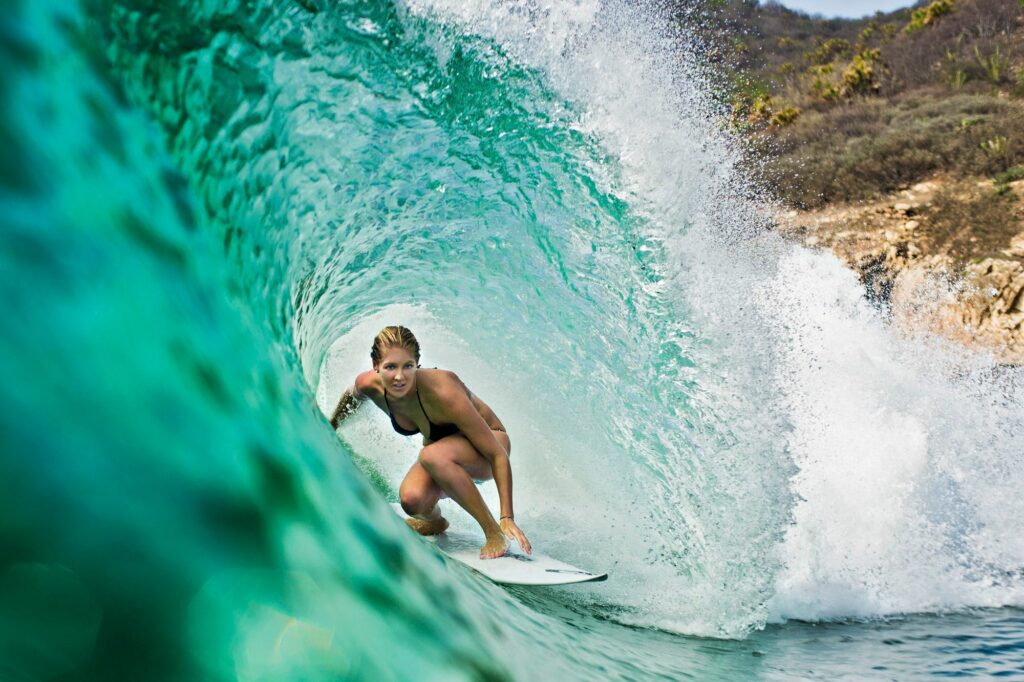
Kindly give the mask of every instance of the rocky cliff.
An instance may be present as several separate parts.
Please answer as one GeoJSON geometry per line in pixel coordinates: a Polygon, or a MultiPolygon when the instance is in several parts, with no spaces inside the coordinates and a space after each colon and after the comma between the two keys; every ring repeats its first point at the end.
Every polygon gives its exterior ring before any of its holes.
{"type": "Polygon", "coordinates": [[[1015,197],[1024,195],[1024,179],[998,188],[990,181],[966,183],[936,178],[881,200],[854,204],[832,205],[813,211],[787,210],[776,217],[779,232],[808,246],[829,249],[861,275],[868,297],[889,312],[892,322],[909,331],[930,331],[992,353],[1001,362],[1024,365],[1024,207],[1015,197]],[[982,230],[949,207],[990,200],[1003,196],[997,207],[1003,214],[999,230],[982,230]],[[951,194],[959,204],[949,204],[951,194]]]}

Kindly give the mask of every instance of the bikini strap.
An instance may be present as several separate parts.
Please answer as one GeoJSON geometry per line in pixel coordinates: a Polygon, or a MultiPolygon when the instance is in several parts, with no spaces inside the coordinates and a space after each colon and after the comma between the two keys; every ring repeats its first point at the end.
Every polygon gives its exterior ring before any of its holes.
{"type": "Polygon", "coordinates": [[[417,399],[421,408],[421,410],[428,421],[428,423],[432,425],[433,423],[431,419],[427,413],[422,403],[418,389],[418,385],[417,383],[416,390],[417,399]]]}
{"type": "Polygon", "coordinates": [[[388,413],[392,426],[397,433],[408,436],[420,433],[418,426],[414,429],[406,429],[400,426],[396,420],[393,412],[390,406],[390,403],[387,398],[387,394],[385,389],[384,395],[388,413]]]}

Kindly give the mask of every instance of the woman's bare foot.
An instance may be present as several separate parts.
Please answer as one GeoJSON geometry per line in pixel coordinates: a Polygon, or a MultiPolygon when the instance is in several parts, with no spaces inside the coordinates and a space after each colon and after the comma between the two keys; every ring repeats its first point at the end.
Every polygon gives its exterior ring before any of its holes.
{"type": "Polygon", "coordinates": [[[492,536],[488,536],[485,544],[480,551],[480,559],[492,559],[507,555],[510,544],[508,539],[500,532],[492,536]]]}
{"type": "Polygon", "coordinates": [[[414,516],[406,519],[407,525],[418,533],[425,536],[436,535],[442,533],[449,527],[449,523],[444,517],[439,515],[437,518],[426,519],[414,516]]]}

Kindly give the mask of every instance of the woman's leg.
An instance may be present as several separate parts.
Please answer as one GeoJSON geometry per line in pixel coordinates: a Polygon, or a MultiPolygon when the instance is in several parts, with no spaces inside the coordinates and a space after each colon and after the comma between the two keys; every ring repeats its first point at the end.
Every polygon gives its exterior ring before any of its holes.
{"type": "MultiPolygon", "coordinates": [[[[495,556],[503,554],[508,546],[498,524],[488,508],[473,480],[489,480],[494,477],[489,461],[484,458],[463,434],[455,434],[428,445],[420,452],[419,463],[432,480],[435,486],[454,500],[480,524],[488,540],[488,546],[501,544],[500,552],[488,554],[495,556]]],[[[510,440],[504,431],[493,431],[495,438],[510,453],[510,440]]]]}
{"type": "Polygon", "coordinates": [[[407,521],[408,525],[419,533],[425,535],[434,535],[442,532],[448,527],[448,523],[441,514],[436,504],[444,494],[418,460],[412,466],[401,483],[399,495],[402,508],[410,517],[407,521]]]}

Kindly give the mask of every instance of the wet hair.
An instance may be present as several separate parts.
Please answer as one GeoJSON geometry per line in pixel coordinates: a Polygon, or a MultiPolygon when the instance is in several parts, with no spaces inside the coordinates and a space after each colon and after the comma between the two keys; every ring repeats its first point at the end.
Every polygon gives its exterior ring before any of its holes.
{"type": "Polygon", "coordinates": [[[404,348],[414,356],[418,365],[420,358],[420,349],[419,344],[412,332],[404,326],[387,326],[377,334],[371,347],[370,353],[371,361],[375,367],[379,364],[383,355],[388,349],[396,347],[404,348]]]}

